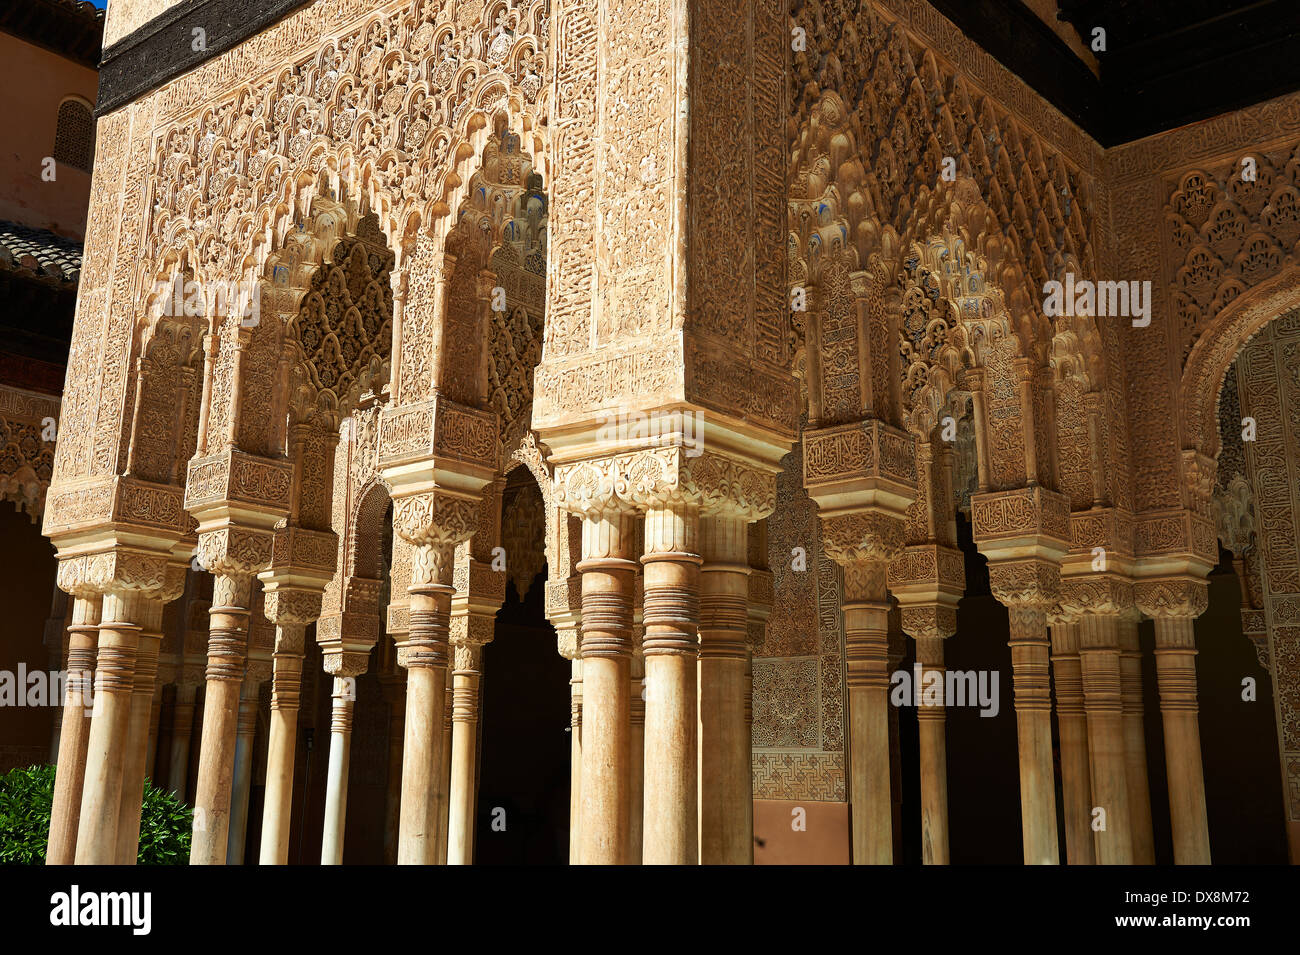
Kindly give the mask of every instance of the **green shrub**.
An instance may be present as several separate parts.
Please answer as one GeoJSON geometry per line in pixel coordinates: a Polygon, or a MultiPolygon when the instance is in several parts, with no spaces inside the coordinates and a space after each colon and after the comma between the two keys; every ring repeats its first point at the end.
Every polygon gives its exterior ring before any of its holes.
{"type": "MultiPolygon", "coordinates": [[[[49,831],[55,779],[55,767],[46,765],[15,769],[0,778],[0,864],[44,864],[49,831]]],[[[138,864],[187,864],[189,859],[193,811],[170,793],[157,788],[146,780],[138,855],[138,864]]]]}

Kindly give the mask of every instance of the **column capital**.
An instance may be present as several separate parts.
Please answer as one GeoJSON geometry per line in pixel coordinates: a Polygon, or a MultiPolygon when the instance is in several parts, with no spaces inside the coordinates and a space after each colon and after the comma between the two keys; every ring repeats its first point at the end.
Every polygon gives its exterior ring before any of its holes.
{"type": "Polygon", "coordinates": [[[751,522],[767,516],[775,510],[776,468],[727,456],[697,445],[657,447],[561,464],[555,470],[556,503],[565,510],[584,516],[609,511],[628,511],[680,505],[698,505],[701,516],[734,516],[751,522]]]}
{"type": "Polygon", "coordinates": [[[1135,604],[1142,613],[1153,618],[1195,618],[1204,613],[1208,606],[1208,584],[1202,579],[1191,577],[1171,577],[1140,580],[1135,584],[1135,604]]]}
{"type": "Polygon", "coordinates": [[[957,607],[938,603],[911,606],[904,606],[901,610],[901,627],[904,633],[919,641],[926,639],[944,639],[954,634],[957,629],[957,607]]]}
{"type": "Polygon", "coordinates": [[[1062,612],[1076,618],[1086,614],[1120,616],[1131,611],[1134,605],[1134,587],[1132,581],[1122,575],[1107,573],[1091,573],[1061,578],[1059,607],[1062,612]]]}
{"type": "Polygon", "coordinates": [[[853,564],[895,561],[904,551],[905,525],[901,518],[883,509],[865,509],[851,512],[823,515],[821,519],[823,548],[830,558],[846,568],[853,564]]]}
{"type": "Polygon", "coordinates": [[[1047,614],[1055,612],[1060,602],[1060,566],[1049,559],[1029,558],[1030,559],[990,562],[989,569],[991,590],[994,597],[1005,606],[1013,610],[1034,612],[1042,615],[1045,623],[1047,614]]]}
{"type": "Polygon", "coordinates": [[[134,592],[151,599],[169,602],[179,597],[184,587],[186,564],[176,561],[171,553],[113,547],[103,551],[60,558],[56,578],[60,589],[75,597],[89,598],[115,592],[134,592]]]}

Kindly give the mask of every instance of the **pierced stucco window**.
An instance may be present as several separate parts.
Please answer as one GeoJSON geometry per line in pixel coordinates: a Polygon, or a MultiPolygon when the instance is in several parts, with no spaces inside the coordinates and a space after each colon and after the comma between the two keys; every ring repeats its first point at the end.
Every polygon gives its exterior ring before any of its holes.
{"type": "Polygon", "coordinates": [[[90,106],[78,100],[70,99],[64,101],[59,108],[53,156],[57,162],[88,172],[92,169],[94,150],[95,128],[90,106]]]}

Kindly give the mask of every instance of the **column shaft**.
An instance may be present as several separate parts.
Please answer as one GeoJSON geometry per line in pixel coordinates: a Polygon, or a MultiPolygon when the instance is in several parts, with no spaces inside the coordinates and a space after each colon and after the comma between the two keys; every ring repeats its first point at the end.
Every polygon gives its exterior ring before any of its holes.
{"type": "Polygon", "coordinates": [[[296,753],[296,738],[302,683],[304,625],[299,622],[277,623],[277,647],[273,656],[272,696],[269,720],[267,763],[259,862],[265,865],[285,865],[288,861],[290,830],[292,818],[294,768],[296,753]]]}
{"type": "Polygon", "coordinates": [[[889,737],[888,614],[889,610],[885,562],[861,561],[845,565],[844,613],[846,633],[846,655],[849,708],[850,779],[849,784],[852,831],[852,859],[854,864],[893,864],[893,832],[889,737]]]}
{"type": "Polygon", "coordinates": [[[449,798],[450,794],[452,767],[453,714],[453,696],[454,682],[452,670],[450,666],[446,670],[442,732],[441,768],[440,768],[438,797],[440,809],[437,843],[437,864],[446,865],[448,861],[448,853],[450,818],[449,798]]]}
{"type": "Polygon", "coordinates": [[[1010,606],[1009,613],[1015,703],[1018,737],[1023,847],[1025,864],[1059,864],[1059,854],[1056,823],[1055,788],[1051,726],[1051,698],[1049,678],[1049,649],[1045,611],[1032,606],[1010,606]]]}
{"type": "Polygon", "coordinates": [[[1093,829],[1098,863],[1128,865],[1133,863],[1126,771],[1117,616],[1085,613],[1080,622],[1080,657],[1088,732],[1089,758],[1093,797],[1093,811],[1104,810],[1104,827],[1093,829]]]}
{"type": "Polygon", "coordinates": [[[322,865],[342,865],[343,856],[350,759],[350,745],[353,721],[353,683],[346,678],[335,676],[333,683],[333,699],[331,717],[331,731],[321,858],[322,865]]]}
{"type": "Polygon", "coordinates": [[[571,666],[571,734],[569,862],[572,866],[581,863],[582,752],[582,662],[580,657],[573,660],[571,666]]]}
{"type": "Polygon", "coordinates": [[[1120,618],[1118,625],[1120,656],[1122,711],[1129,810],[1134,864],[1153,865],[1155,858],[1146,751],[1142,678],[1142,656],[1138,640],[1138,625],[1136,617],[1120,618]]]}
{"type": "Polygon", "coordinates": [[[1051,626],[1052,655],[1051,663],[1055,687],[1064,809],[1067,860],[1070,865],[1091,865],[1096,863],[1094,840],[1091,825],[1093,803],[1082,673],[1079,657],[1077,624],[1056,623],[1051,626]]]}
{"type": "Polygon", "coordinates": [[[943,636],[921,636],[916,638],[917,667],[921,678],[917,681],[918,703],[917,707],[921,779],[922,827],[922,863],[927,864],[949,864],[947,779],[946,768],[946,711],[943,636]]]}
{"type": "Polygon", "coordinates": [[[127,732],[127,748],[124,760],[121,799],[117,829],[117,865],[132,865],[136,863],[145,782],[159,652],[161,644],[163,603],[158,600],[141,600],[140,620],[132,696],[127,732]]]}
{"type": "Polygon", "coordinates": [[[700,829],[697,802],[703,796],[697,782],[697,773],[708,769],[697,764],[697,679],[700,602],[700,558],[697,551],[698,511],[693,505],[669,505],[648,509],[645,525],[643,640],[645,691],[643,737],[643,848],[641,859],[646,864],[695,864],[699,856],[700,829]]]}
{"type": "Polygon", "coordinates": [[[447,864],[468,865],[473,863],[474,841],[478,722],[478,700],[481,657],[481,646],[456,646],[456,668],[453,674],[453,696],[447,864]]]}
{"type": "Polygon", "coordinates": [[[450,607],[454,589],[449,580],[453,558],[452,547],[442,544],[418,544],[412,548],[413,575],[410,590],[410,633],[400,661],[407,667],[407,707],[404,731],[402,797],[399,825],[398,864],[436,864],[438,854],[438,834],[446,811],[440,795],[444,744],[443,728],[446,693],[450,607]]]}
{"type": "Polygon", "coordinates": [[[230,820],[230,802],[234,770],[240,696],[246,665],[251,578],[218,573],[215,578],[213,602],[210,611],[208,661],[190,864],[225,864],[230,820]]]}
{"type": "Polygon", "coordinates": [[[633,581],[635,565],[630,558],[633,534],[632,516],[622,512],[607,511],[583,517],[583,560],[577,565],[582,577],[582,643],[584,706],[582,756],[582,863],[587,864],[622,864],[626,862],[629,816],[630,732],[630,671],[633,581]]]}
{"type": "Polygon", "coordinates": [[[135,621],[140,614],[142,598],[137,592],[108,593],[103,599],[103,620],[99,633],[93,709],[75,855],[77,865],[113,864],[117,857],[117,830],[120,813],[124,764],[127,756],[129,719],[134,682],[134,669],[140,629],[135,621]]]}
{"type": "Polygon", "coordinates": [[[91,726],[92,693],[102,597],[75,597],[72,622],[68,629],[68,658],[55,786],[46,864],[74,864],[91,726]]]}
{"type": "Polygon", "coordinates": [[[227,864],[242,865],[244,860],[251,791],[253,751],[258,709],[259,685],[246,679],[239,701],[230,808],[230,821],[227,840],[227,864]]]}
{"type": "Polygon", "coordinates": [[[1155,622],[1155,652],[1164,734],[1175,864],[1211,864],[1199,728],[1195,658],[1194,618],[1190,617],[1156,617],[1155,622]]]}
{"type": "Polygon", "coordinates": [[[748,816],[744,805],[752,800],[752,773],[750,769],[750,740],[746,733],[744,705],[748,622],[748,577],[747,522],[741,517],[709,517],[701,520],[700,538],[703,561],[700,571],[699,751],[700,755],[700,863],[705,864],[748,864],[752,847],[752,832],[746,831],[748,816]]]}

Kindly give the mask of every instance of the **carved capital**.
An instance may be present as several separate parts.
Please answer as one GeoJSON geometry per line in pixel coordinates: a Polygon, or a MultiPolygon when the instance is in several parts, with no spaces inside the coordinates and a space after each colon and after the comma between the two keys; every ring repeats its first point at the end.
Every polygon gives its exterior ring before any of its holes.
{"type": "Polygon", "coordinates": [[[687,503],[699,505],[702,515],[729,515],[755,522],[775,509],[775,473],[717,453],[674,446],[648,449],[562,465],[555,470],[555,502],[565,510],[582,515],[687,503]]]}
{"type": "Polygon", "coordinates": [[[947,638],[957,631],[957,618],[956,607],[939,604],[929,604],[901,608],[901,625],[903,632],[917,640],[947,638]]]}
{"type": "Polygon", "coordinates": [[[274,535],[272,531],[255,528],[227,526],[215,530],[200,532],[198,547],[198,561],[202,568],[216,575],[236,577],[252,577],[270,565],[273,551],[274,535]]]}
{"type": "Polygon", "coordinates": [[[394,499],[393,529],[402,539],[418,546],[451,547],[471,537],[478,527],[479,502],[474,499],[433,492],[410,495],[394,499]]]}
{"type": "Polygon", "coordinates": [[[1186,577],[1140,580],[1135,584],[1135,600],[1137,608],[1145,615],[1154,618],[1195,618],[1204,613],[1208,606],[1208,587],[1204,580],[1186,577]]]}
{"type": "Polygon", "coordinates": [[[831,559],[846,567],[859,562],[885,562],[895,560],[903,552],[905,523],[893,514],[880,511],[858,511],[850,513],[822,517],[822,537],[824,550],[831,559]]]}
{"type": "Polygon", "coordinates": [[[1029,559],[1025,560],[990,563],[989,567],[991,590],[994,597],[1011,610],[1026,610],[1042,615],[1045,621],[1046,614],[1055,610],[1061,598],[1059,565],[1045,559],[1029,559]]]}
{"type": "Polygon", "coordinates": [[[321,615],[322,595],[320,591],[306,589],[288,588],[268,585],[265,591],[264,614],[267,619],[277,625],[294,624],[304,626],[314,621],[321,615]]]}
{"type": "Polygon", "coordinates": [[[1093,614],[1119,616],[1131,610],[1134,603],[1134,589],[1131,581],[1119,575],[1100,573],[1062,578],[1059,605],[1061,611],[1076,618],[1084,614],[1093,614]]]}

